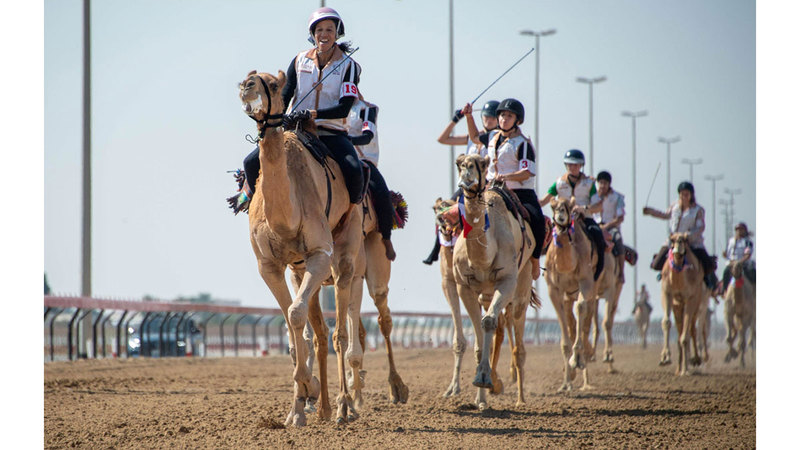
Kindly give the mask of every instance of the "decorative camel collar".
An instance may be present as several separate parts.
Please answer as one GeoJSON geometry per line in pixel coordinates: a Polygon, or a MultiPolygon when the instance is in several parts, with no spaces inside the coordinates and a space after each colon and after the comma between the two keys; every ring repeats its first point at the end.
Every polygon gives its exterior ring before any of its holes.
{"type": "MultiPolygon", "coordinates": [[[[563,244],[560,244],[557,238],[559,234],[560,234],[558,230],[558,226],[552,228],[552,236],[554,245],[558,248],[563,248],[563,244]]],[[[570,242],[572,241],[572,236],[574,233],[574,220],[571,220],[569,228],[565,231],[567,231],[570,242]]]]}
{"type": "MultiPolygon", "coordinates": [[[[466,214],[465,201],[465,197],[463,193],[460,197],[459,195],[458,206],[459,210],[463,229],[463,235],[466,239],[473,228],[473,227],[467,220],[466,214]]],[[[484,222],[483,231],[485,232],[489,229],[490,225],[488,211],[484,208],[484,222]]]]}
{"type": "Polygon", "coordinates": [[[685,253],[684,255],[683,262],[679,265],[676,264],[674,257],[673,249],[670,247],[668,255],[668,260],[671,268],[673,272],[680,272],[687,267],[692,267],[691,263],[687,263],[687,259],[685,253]]]}

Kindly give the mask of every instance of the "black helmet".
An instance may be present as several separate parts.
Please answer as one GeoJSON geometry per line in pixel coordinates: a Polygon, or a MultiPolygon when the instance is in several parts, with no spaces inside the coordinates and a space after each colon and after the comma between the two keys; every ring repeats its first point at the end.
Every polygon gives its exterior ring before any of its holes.
{"type": "Polygon", "coordinates": [[[481,115],[491,117],[497,118],[497,110],[499,102],[495,100],[489,100],[483,107],[481,111],[481,115]]]}
{"type": "Polygon", "coordinates": [[[524,116],[525,114],[524,107],[521,102],[513,98],[507,98],[500,102],[496,109],[496,113],[499,117],[500,111],[509,111],[515,114],[517,118],[517,125],[521,125],[524,121],[524,116]]]}
{"type": "Polygon", "coordinates": [[[602,171],[598,173],[596,180],[599,181],[605,180],[611,183],[612,178],[609,172],[605,171],[602,171]]]}
{"type": "Polygon", "coordinates": [[[575,149],[571,149],[566,152],[562,161],[566,164],[576,164],[585,165],[585,158],[583,153],[579,150],[575,149]]]}
{"type": "Polygon", "coordinates": [[[682,190],[688,190],[693,196],[695,192],[694,189],[693,184],[687,181],[684,181],[679,184],[677,190],[679,194],[682,190]]]}

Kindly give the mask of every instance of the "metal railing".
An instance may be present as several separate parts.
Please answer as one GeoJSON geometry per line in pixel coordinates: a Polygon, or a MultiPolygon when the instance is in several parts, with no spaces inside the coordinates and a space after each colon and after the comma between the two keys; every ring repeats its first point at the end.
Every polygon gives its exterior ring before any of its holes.
{"type": "MultiPolygon", "coordinates": [[[[192,356],[255,356],[288,352],[288,335],[281,309],[188,303],[98,299],[84,297],[44,296],[44,361],[71,360],[79,358],[192,356]],[[91,315],[92,331],[79,334],[79,328],[87,315],[91,315]],[[79,344],[77,336],[88,336],[85,342],[79,344]]],[[[454,325],[450,313],[403,312],[393,311],[392,344],[397,348],[448,348],[453,346],[454,325]]],[[[561,333],[557,320],[527,318],[524,339],[527,344],[552,344],[560,341],[561,333]]],[[[376,312],[363,312],[362,319],[366,332],[366,349],[374,351],[382,348],[384,344],[376,312]]],[[[639,344],[641,340],[633,320],[615,322],[612,339],[618,344],[639,344]]],[[[655,346],[662,338],[660,322],[653,320],[648,332],[648,340],[655,346]]],[[[468,348],[474,344],[474,331],[468,316],[462,316],[463,328],[468,348]]],[[[709,344],[724,340],[725,331],[720,324],[713,322],[709,344]]],[[[329,324],[329,346],[331,342],[335,313],[327,311],[324,315],[329,324]]],[[[603,342],[602,329],[598,342],[603,342]]],[[[676,340],[673,326],[672,338],[676,340]]]]}

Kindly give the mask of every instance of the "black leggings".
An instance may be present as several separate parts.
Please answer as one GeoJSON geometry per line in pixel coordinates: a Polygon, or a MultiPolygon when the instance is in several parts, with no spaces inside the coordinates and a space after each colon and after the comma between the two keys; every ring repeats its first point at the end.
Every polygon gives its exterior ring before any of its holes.
{"type": "Polygon", "coordinates": [[[528,212],[530,217],[530,225],[535,241],[535,245],[532,256],[535,258],[540,258],[545,236],[546,228],[544,216],[536,194],[535,190],[531,189],[513,189],[514,193],[516,194],[520,201],[528,212]]]}
{"type": "Polygon", "coordinates": [[[604,265],[606,242],[602,230],[592,217],[584,217],[584,223],[586,227],[589,238],[594,242],[598,256],[598,261],[594,276],[594,280],[597,280],[602,272],[604,265]]]}
{"type": "MultiPolygon", "coordinates": [[[[344,176],[344,180],[349,193],[350,203],[359,203],[361,200],[361,196],[363,184],[363,175],[359,158],[351,142],[345,134],[338,134],[334,135],[323,135],[319,136],[320,140],[324,143],[329,150],[332,158],[337,162],[344,176]]],[[[251,192],[255,192],[255,183],[260,169],[259,158],[259,150],[258,147],[243,160],[246,179],[251,192]]]]}
{"type": "Polygon", "coordinates": [[[383,239],[390,239],[393,226],[393,207],[390,194],[387,186],[383,177],[375,165],[370,162],[371,161],[364,161],[370,168],[370,172],[369,189],[372,196],[372,202],[374,207],[379,230],[383,239]]]}

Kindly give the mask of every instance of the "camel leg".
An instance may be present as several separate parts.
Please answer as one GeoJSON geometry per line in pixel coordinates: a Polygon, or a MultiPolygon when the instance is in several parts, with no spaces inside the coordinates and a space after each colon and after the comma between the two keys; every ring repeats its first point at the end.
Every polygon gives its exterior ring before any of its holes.
{"type": "Polygon", "coordinates": [[[443,267],[442,288],[451,311],[451,314],[454,326],[453,341],[453,353],[454,359],[453,376],[450,384],[442,396],[447,397],[458,395],[461,391],[460,384],[460,375],[461,365],[466,347],[466,340],[463,333],[463,327],[458,294],[455,281],[452,274],[452,257],[451,255],[448,262],[445,257],[441,258],[441,265],[448,264],[448,267],[443,267]]]}
{"type": "Polygon", "coordinates": [[[366,280],[369,293],[378,311],[378,323],[386,344],[386,348],[389,365],[389,396],[392,403],[406,403],[408,399],[408,389],[396,369],[391,341],[391,335],[393,324],[388,302],[388,287],[391,270],[391,262],[385,257],[385,248],[378,233],[371,233],[365,241],[365,248],[367,259],[366,280]]]}
{"type": "MultiPolygon", "coordinates": [[[[507,332],[510,337],[508,341],[509,347],[509,353],[513,355],[514,343],[511,337],[513,333],[513,327],[514,325],[512,316],[511,311],[507,311],[506,315],[507,319],[505,322],[506,324],[507,332]]],[[[517,382],[517,371],[512,357],[510,362],[509,369],[510,380],[513,384],[517,382]]]]}
{"type": "Polygon", "coordinates": [[[564,364],[564,379],[562,384],[557,391],[572,391],[572,385],[571,383],[575,376],[575,371],[570,366],[568,362],[571,355],[571,345],[570,330],[574,330],[575,325],[572,313],[572,303],[567,300],[564,294],[558,291],[552,284],[548,283],[548,293],[550,297],[557,315],[561,331],[561,347],[564,364]]]}
{"type": "Polygon", "coordinates": [[[591,312],[596,309],[597,299],[593,294],[594,288],[591,281],[581,280],[579,283],[579,291],[578,300],[574,306],[574,310],[577,316],[576,339],[572,349],[573,353],[570,359],[570,365],[574,368],[584,369],[584,383],[580,390],[588,390],[593,388],[588,381],[588,368],[586,365],[590,352],[589,332],[591,327],[592,320],[592,316],[591,312]]]}
{"type": "Polygon", "coordinates": [[[591,350],[589,354],[588,360],[593,362],[596,358],[596,350],[600,332],[599,319],[599,296],[596,301],[594,310],[589,312],[591,316],[592,325],[591,332],[591,350]]]}
{"type": "MultiPolygon", "coordinates": [[[[309,321],[314,332],[313,340],[314,348],[319,368],[319,381],[321,388],[318,403],[321,405],[317,411],[319,419],[327,421],[331,416],[331,409],[329,398],[327,370],[328,340],[329,329],[322,314],[319,301],[319,290],[311,298],[309,313],[309,321]]],[[[314,406],[313,402],[309,403],[311,399],[308,400],[306,410],[310,406],[314,406]]]]}
{"type": "Polygon", "coordinates": [[[524,371],[526,356],[526,352],[524,344],[524,334],[528,301],[530,294],[530,286],[532,282],[531,275],[531,271],[528,266],[529,262],[522,267],[519,273],[513,301],[507,308],[508,313],[506,322],[512,325],[509,335],[509,342],[513,343],[511,354],[512,366],[515,370],[516,374],[515,380],[517,387],[517,399],[516,406],[519,407],[525,403],[524,390],[524,371]]]}
{"type": "Polygon", "coordinates": [[[617,373],[613,366],[614,358],[612,349],[613,343],[612,329],[614,324],[614,320],[619,300],[619,296],[621,291],[622,285],[618,282],[608,290],[612,293],[606,297],[606,305],[603,323],[605,343],[604,356],[604,362],[609,364],[608,373],[617,373]]]}
{"type": "Polygon", "coordinates": [[[508,323],[506,319],[506,313],[502,310],[498,317],[498,325],[495,331],[492,342],[490,363],[491,371],[492,387],[489,394],[497,395],[503,393],[504,387],[501,379],[497,374],[497,368],[503,341],[505,337],[505,328],[508,323]]]}
{"type": "Polygon", "coordinates": [[[517,277],[508,276],[495,281],[495,291],[490,305],[487,311],[481,320],[481,327],[484,333],[481,347],[483,351],[476,371],[476,375],[473,381],[474,386],[492,389],[493,386],[491,376],[491,369],[488,350],[492,344],[491,340],[499,324],[499,317],[505,307],[512,299],[517,277]]]}
{"type": "MultiPolygon", "coordinates": [[[[292,297],[285,280],[284,274],[285,268],[265,258],[258,258],[258,269],[261,276],[267,285],[272,294],[276,299],[281,309],[288,324],[289,322],[289,310],[292,303],[292,297]]],[[[304,409],[304,396],[302,399],[298,397],[299,389],[295,381],[295,393],[290,410],[285,421],[285,425],[305,426],[306,420],[304,409]]],[[[293,358],[293,367],[296,373],[296,366],[303,364],[301,359],[297,359],[296,353],[293,358]]],[[[290,342],[295,343],[295,329],[289,327],[290,342]]],[[[253,245],[257,255],[259,254],[257,245],[253,245]]]]}
{"type": "MultiPolygon", "coordinates": [[[[458,283],[457,288],[458,296],[460,297],[469,316],[473,326],[475,338],[475,344],[474,348],[476,363],[482,359],[481,342],[483,341],[484,333],[481,326],[481,307],[479,301],[478,294],[473,291],[468,286],[458,283]]],[[[477,393],[475,403],[479,409],[483,410],[487,407],[486,390],[480,387],[477,393]]]]}
{"type": "Polygon", "coordinates": [[[663,346],[659,365],[667,365],[671,364],[671,354],[669,346],[670,330],[671,326],[670,317],[672,310],[672,298],[671,294],[667,293],[662,284],[662,305],[664,313],[662,320],[663,346]]]}
{"type": "Polygon", "coordinates": [[[726,341],[728,345],[728,352],[723,360],[727,363],[732,359],[737,357],[738,353],[734,348],[734,343],[737,333],[736,327],[734,321],[734,309],[731,300],[727,294],[724,303],[725,322],[727,333],[726,341]]]}
{"type": "Polygon", "coordinates": [[[689,328],[690,324],[690,319],[685,306],[685,302],[677,302],[673,307],[678,338],[678,366],[676,371],[676,375],[686,375],[688,370],[689,358],[690,334],[689,328]]]}
{"type": "Polygon", "coordinates": [[[739,348],[740,356],[739,354],[740,362],[740,366],[743,370],[745,367],[745,351],[747,344],[747,338],[748,324],[744,322],[743,324],[739,339],[739,348]]]}
{"type": "MultiPolygon", "coordinates": [[[[328,399],[328,394],[327,385],[318,379],[313,374],[314,359],[317,354],[314,341],[316,330],[319,326],[322,315],[319,303],[319,288],[311,297],[309,303],[309,319],[304,327],[302,336],[308,347],[308,354],[306,361],[309,371],[312,375],[312,391],[306,399],[304,410],[307,413],[311,413],[316,412],[316,403],[322,394],[325,403],[328,399]]],[[[299,292],[305,270],[292,268],[292,275],[291,280],[295,293],[299,292]]],[[[326,373],[323,378],[323,363],[320,361],[320,379],[327,378],[326,373]]],[[[321,418],[330,419],[330,406],[326,403],[328,412],[327,417],[320,416],[321,418]]],[[[325,331],[327,334],[327,328],[322,321],[325,331]]],[[[327,355],[327,346],[324,351],[327,355]]],[[[290,351],[294,354],[294,348],[290,351]]]]}
{"type": "Polygon", "coordinates": [[[348,421],[353,421],[359,417],[359,412],[363,407],[361,370],[363,366],[363,346],[359,331],[362,325],[360,315],[364,282],[364,275],[366,268],[366,257],[363,245],[359,245],[354,266],[354,273],[351,284],[347,312],[348,329],[352,331],[348,335],[348,345],[345,355],[345,359],[353,376],[353,387],[351,393],[353,403],[346,416],[348,421]]]}

